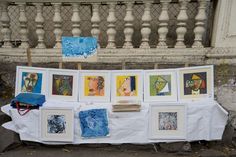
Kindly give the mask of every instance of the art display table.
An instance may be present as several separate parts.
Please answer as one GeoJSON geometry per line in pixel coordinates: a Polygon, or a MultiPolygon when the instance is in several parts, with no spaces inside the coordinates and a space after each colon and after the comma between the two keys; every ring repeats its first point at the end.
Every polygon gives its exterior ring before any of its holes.
{"type": "MultiPolygon", "coordinates": [[[[112,108],[111,103],[90,104],[86,104],[75,102],[58,102],[48,101],[43,105],[49,107],[73,107],[75,116],[74,125],[74,140],[72,144],[93,143],[109,143],[113,144],[128,143],[138,143],[143,144],[148,143],[169,142],[182,141],[184,140],[150,140],[148,131],[149,117],[149,103],[142,103],[141,112],[112,112],[112,108]],[[106,108],[108,111],[108,116],[110,133],[109,137],[97,138],[82,138],[78,116],[79,111],[89,109],[95,109],[97,108],[106,108]]],[[[228,113],[215,101],[197,101],[193,102],[186,103],[187,108],[186,113],[186,138],[184,141],[211,140],[220,140],[222,136],[228,117],[228,113]]],[[[6,105],[2,107],[1,106],[1,110],[12,118],[12,121],[6,123],[2,125],[4,128],[12,130],[20,134],[20,140],[32,141],[49,144],[63,144],[65,143],[51,142],[43,142],[40,137],[40,114],[39,110],[32,110],[24,116],[19,115],[16,109],[12,109],[10,105],[6,105]]]]}

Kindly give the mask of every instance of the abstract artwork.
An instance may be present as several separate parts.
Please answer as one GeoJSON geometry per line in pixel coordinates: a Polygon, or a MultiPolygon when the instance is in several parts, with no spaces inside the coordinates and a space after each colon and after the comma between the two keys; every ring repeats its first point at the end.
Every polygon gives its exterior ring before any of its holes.
{"type": "Polygon", "coordinates": [[[177,130],[177,112],[160,112],[159,115],[159,130],[177,130]]]}
{"type": "Polygon", "coordinates": [[[68,108],[62,107],[64,108],[54,107],[43,107],[41,108],[40,109],[40,121],[41,127],[40,132],[42,141],[54,141],[67,142],[71,142],[73,141],[74,129],[74,113],[73,108],[68,108]]]}
{"type": "Polygon", "coordinates": [[[22,92],[39,93],[39,94],[41,93],[42,83],[42,73],[35,73],[27,72],[23,72],[22,74],[21,91],[22,92]]]}
{"type": "Polygon", "coordinates": [[[160,103],[156,103],[150,104],[149,123],[149,138],[152,139],[185,139],[186,137],[186,108],[185,104],[179,103],[170,103],[158,102],[160,103]]]}
{"type": "Polygon", "coordinates": [[[156,95],[160,96],[171,95],[171,75],[151,75],[150,78],[150,95],[153,96],[158,96],[156,95]]]}
{"type": "Polygon", "coordinates": [[[66,133],[66,124],[65,115],[48,115],[47,120],[47,130],[49,134],[59,134],[66,133]]]}
{"type": "Polygon", "coordinates": [[[111,93],[111,100],[114,101],[142,101],[143,99],[143,71],[141,70],[113,70],[112,73],[112,77],[111,82],[112,86],[111,93]]]}
{"type": "Polygon", "coordinates": [[[53,75],[53,85],[52,94],[55,95],[72,96],[73,86],[73,76],[67,75],[53,75]]]}
{"type": "Polygon", "coordinates": [[[134,76],[129,76],[125,75],[127,76],[117,76],[116,79],[116,90],[117,88],[116,93],[117,91],[116,96],[137,96],[138,85],[137,84],[138,76],[132,75],[134,76]]]}
{"type": "Polygon", "coordinates": [[[213,66],[197,66],[199,67],[194,67],[180,68],[179,71],[179,100],[184,101],[194,100],[201,99],[214,99],[214,81],[213,70],[213,66]]]}
{"type": "Polygon", "coordinates": [[[66,61],[72,61],[89,62],[96,61],[97,59],[97,39],[93,37],[62,37],[62,50],[63,60],[66,61]]]}
{"type": "Polygon", "coordinates": [[[87,138],[92,138],[108,136],[109,134],[108,121],[107,114],[107,110],[105,109],[90,109],[92,110],[80,111],[79,113],[80,125],[82,133],[81,136],[87,138]]]}
{"type": "Polygon", "coordinates": [[[105,80],[103,76],[85,76],[84,81],[85,86],[84,90],[85,96],[104,96],[105,84],[104,82],[105,80]]]}
{"type": "Polygon", "coordinates": [[[110,102],[110,71],[104,70],[81,70],[80,73],[80,79],[79,83],[81,87],[80,89],[79,87],[79,100],[82,102],[110,102]]]}
{"type": "Polygon", "coordinates": [[[177,83],[176,70],[174,69],[158,69],[156,70],[145,70],[145,80],[146,82],[144,84],[144,100],[145,102],[149,102],[160,101],[160,102],[167,101],[172,101],[176,102],[177,100],[177,83]]]}
{"type": "Polygon", "coordinates": [[[52,100],[55,99],[53,100],[72,101],[78,101],[78,86],[77,88],[78,82],[78,71],[76,70],[58,69],[49,69],[49,85],[48,98],[52,100]]]}
{"type": "Polygon", "coordinates": [[[47,70],[43,68],[30,67],[18,66],[17,67],[16,78],[16,82],[15,95],[17,95],[20,93],[33,93],[42,94],[46,95],[47,79],[47,70]]]}

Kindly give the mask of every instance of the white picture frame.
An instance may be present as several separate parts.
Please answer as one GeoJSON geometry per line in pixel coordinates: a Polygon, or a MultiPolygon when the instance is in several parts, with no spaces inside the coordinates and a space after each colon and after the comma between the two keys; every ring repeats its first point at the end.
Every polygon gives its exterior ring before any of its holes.
{"type": "Polygon", "coordinates": [[[80,70],[79,83],[81,86],[81,88],[79,88],[79,101],[82,102],[110,102],[110,89],[111,91],[110,84],[111,79],[110,75],[110,71],[104,70],[80,70]],[[99,90],[99,86],[101,86],[100,88],[99,90]]]}
{"type": "Polygon", "coordinates": [[[179,68],[178,71],[178,86],[179,84],[178,91],[178,97],[179,101],[185,102],[186,101],[193,101],[201,99],[209,99],[213,100],[214,98],[214,74],[213,65],[208,65],[210,66],[201,66],[193,67],[179,68]],[[195,88],[194,90],[190,90],[191,88],[191,87],[194,83],[195,85],[194,80],[198,81],[201,80],[201,84],[200,82],[197,86],[193,86],[192,88],[195,88]],[[198,87],[198,90],[195,90],[197,89],[198,87]]]}
{"type": "Polygon", "coordinates": [[[47,95],[47,88],[46,90],[47,84],[47,70],[43,68],[34,67],[18,66],[17,65],[16,73],[15,92],[15,96],[16,96],[20,93],[34,93],[47,95]],[[34,74],[37,73],[37,76],[33,76],[32,74],[34,74]],[[34,81],[34,80],[38,80],[39,82],[34,81]],[[27,88],[25,84],[29,84],[27,86],[27,88]],[[37,90],[34,90],[34,86],[35,88],[37,90]]]}
{"type": "Polygon", "coordinates": [[[112,70],[111,87],[111,100],[112,102],[125,101],[143,101],[143,71],[141,70],[114,70],[113,72],[112,70]],[[125,90],[121,90],[122,83],[127,85],[127,83],[125,83],[122,77],[128,77],[130,78],[126,81],[130,80],[130,90],[125,90]],[[135,85],[131,86],[131,83],[132,85],[135,80],[135,85]],[[124,91],[123,93],[119,95],[121,92],[124,91]],[[119,88],[118,86],[119,86],[121,87],[119,88]],[[126,94],[125,95],[125,96],[122,95],[126,94]],[[119,85],[117,84],[121,84],[119,85]]]}
{"type": "Polygon", "coordinates": [[[176,70],[174,69],[157,69],[155,70],[145,70],[144,73],[144,102],[151,102],[158,101],[165,102],[163,101],[176,102],[177,100],[177,77],[176,70]]]}
{"type": "Polygon", "coordinates": [[[78,70],[57,69],[49,69],[48,72],[48,86],[49,84],[48,91],[48,99],[50,100],[54,100],[71,101],[78,101],[78,84],[79,74],[78,70]],[[56,80],[65,80],[63,79],[67,80],[66,84],[64,84],[64,87],[66,88],[63,89],[62,85],[56,85],[56,80]]]}
{"type": "Polygon", "coordinates": [[[164,103],[158,102],[160,103],[150,104],[149,113],[149,139],[153,140],[157,139],[166,140],[174,140],[179,139],[177,140],[182,140],[186,139],[186,131],[186,106],[185,104],[175,103],[164,103]]]}
{"type": "Polygon", "coordinates": [[[60,142],[73,142],[74,138],[74,112],[73,108],[69,108],[49,107],[44,107],[40,108],[40,135],[42,141],[46,141],[51,142],[49,141],[60,142]]]}

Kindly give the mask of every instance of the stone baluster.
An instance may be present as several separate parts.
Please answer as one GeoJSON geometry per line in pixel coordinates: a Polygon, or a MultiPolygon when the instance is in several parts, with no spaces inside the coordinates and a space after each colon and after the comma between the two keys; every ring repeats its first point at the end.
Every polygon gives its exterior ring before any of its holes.
{"type": "Polygon", "coordinates": [[[115,25],[116,19],[117,21],[115,14],[115,6],[117,6],[113,3],[110,3],[109,6],[109,14],[107,18],[108,26],[107,34],[108,36],[108,44],[106,48],[116,48],[115,42],[115,38],[116,32],[115,25]]]}
{"type": "Polygon", "coordinates": [[[92,6],[92,18],[91,16],[92,28],[91,33],[93,37],[97,38],[98,48],[100,48],[99,39],[100,32],[99,25],[100,21],[101,21],[99,13],[99,6],[101,6],[97,3],[93,3],[92,6]]]}
{"type": "Polygon", "coordinates": [[[124,19],[125,23],[125,27],[124,31],[125,37],[125,42],[123,46],[123,48],[133,48],[132,41],[132,36],[134,32],[133,24],[134,18],[133,13],[132,15],[133,8],[133,4],[132,2],[128,2],[126,5],[126,15],[124,19]]]}
{"type": "Polygon", "coordinates": [[[8,4],[9,3],[5,2],[0,3],[2,4],[2,12],[1,16],[2,30],[1,30],[3,37],[3,42],[4,42],[2,46],[4,48],[12,48],[11,39],[11,32],[12,34],[10,27],[10,18],[8,12],[8,4]]]}
{"type": "Polygon", "coordinates": [[[55,44],[54,48],[59,48],[63,47],[61,45],[61,37],[63,32],[62,29],[62,25],[61,10],[61,3],[52,3],[54,7],[54,15],[53,19],[54,25],[54,32],[56,40],[56,44],[55,44]]]}
{"type": "Polygon", "coordinates": [[[36,16],[35,20],[36,24],[36,33],[38,37],[38,43],[36,47],[37,48],[43,49],[46,48],[44,41],[44,37],[45,33],[43,23],[44,25],[44,18],[42,13],[43,9],[43,4],[41,3],[35,3],[37,13],[36,16]]]}
{"type": "Polygon", "coordinates": [[[141,32],[142,36],[142,41],[140,47],[141,48],[150,48],[149,41],[149,36],[151,32],[150,26],[150,22],[152,19],[150,13],[151,7],[150,9],[151,5],[151,2],[146,2],[145,5],[144,13],[142,17],[142,23],[143,21],[142,26],[141,32]]]}
{"type": "Polygon", "coordinates": [[[187,10],[186,12],[187,8],[187,5],[190,0],[179,0],[180,6],[180,11],[177,17],[177,21],[178,21],[176,32],[177,36],[177,41],[175,45],[175,48],[186,48],[186,45],[184,43],[184,37],[187,31],[186,25],[187,19],[188,21],[187,10]]]}
{"type": "Polygon", "coordinates": [[[168,10],[168,6],[171,1],[172,0],[160,0],[161,6],[162,4],[162,9],[161,13],[159,17],[159,21],[160,21],[158,32],[159,36],[159,41],[157,47],[158,48],[166,48],[168,47],[166,43],[166,36],[168,32],[168,23],[169,19],[168,10]]]}
{"type": "Polygon", "coordinates": [[[28,48],[29,46],[28,40],[29,41],[28,37],[27,22],[26,12],[25,10],[26,4],[24,3],[20,3],[18,4],[20,11],[20,18],[19,16],[20,28],[21,42],[21,46],[20,44],[19,48],[28,48]]]}
{"type": "Polygon", "coordinates": [[[211,1],[209,0],[198,0],[199,3],[198,12],[195,18],[196,21],[194,31],[195,37],[194,42],[192,46],[194,48],[203,48],[202,40],[203,36],[203,34],[205,31],[205,26],[204,28],[206,17],[207,19],[206,14],[206,5],[208,1],[211,1]]]}
{"type": "Polygon", "coordinates": [[[80,36],[81,32],[80,27],[80,22],[81,20],[79,14],[79,4],[77,3],[72,3],[73,13],[71,20],[72,22],[72,33],[74,37],[76,37],[80,36]]]}

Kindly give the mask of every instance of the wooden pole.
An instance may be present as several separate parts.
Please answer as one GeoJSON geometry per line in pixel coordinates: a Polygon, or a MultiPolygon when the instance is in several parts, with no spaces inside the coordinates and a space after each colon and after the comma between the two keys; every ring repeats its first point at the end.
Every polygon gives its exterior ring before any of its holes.
{"type": "Polygon", "coordinates": [[[63,62],[61,60],[59,63],[59,69],[62,69],[63,67],[63,62]]]}
{"type": "Polygon", "coordinates": [[[159,65],[160,64],[156,63],[154,65],[154,69],[158,69],[159,65]]]}
{"type": "Polygon", "coordinates": [[[80,70],[82,69],[82,64],[81,63],[77,63],[77,69],[80,70]]]}
{"type": "Polygon", "coordinates": [[[123,60],[122,65],[122,70],[125,70],[126,68],[126,64],[123,60]]]}
{"type": "Polygon", "coordinates": [[[189,63],[185,63],[185,67],[189,67],[189,63]]]}
{"type": "Polygon", "coordinates": [[[32,58],[30,48],[27,48],[26,52],[27,50],[27,56],[28,66],[32,66],[32,58]]]}

